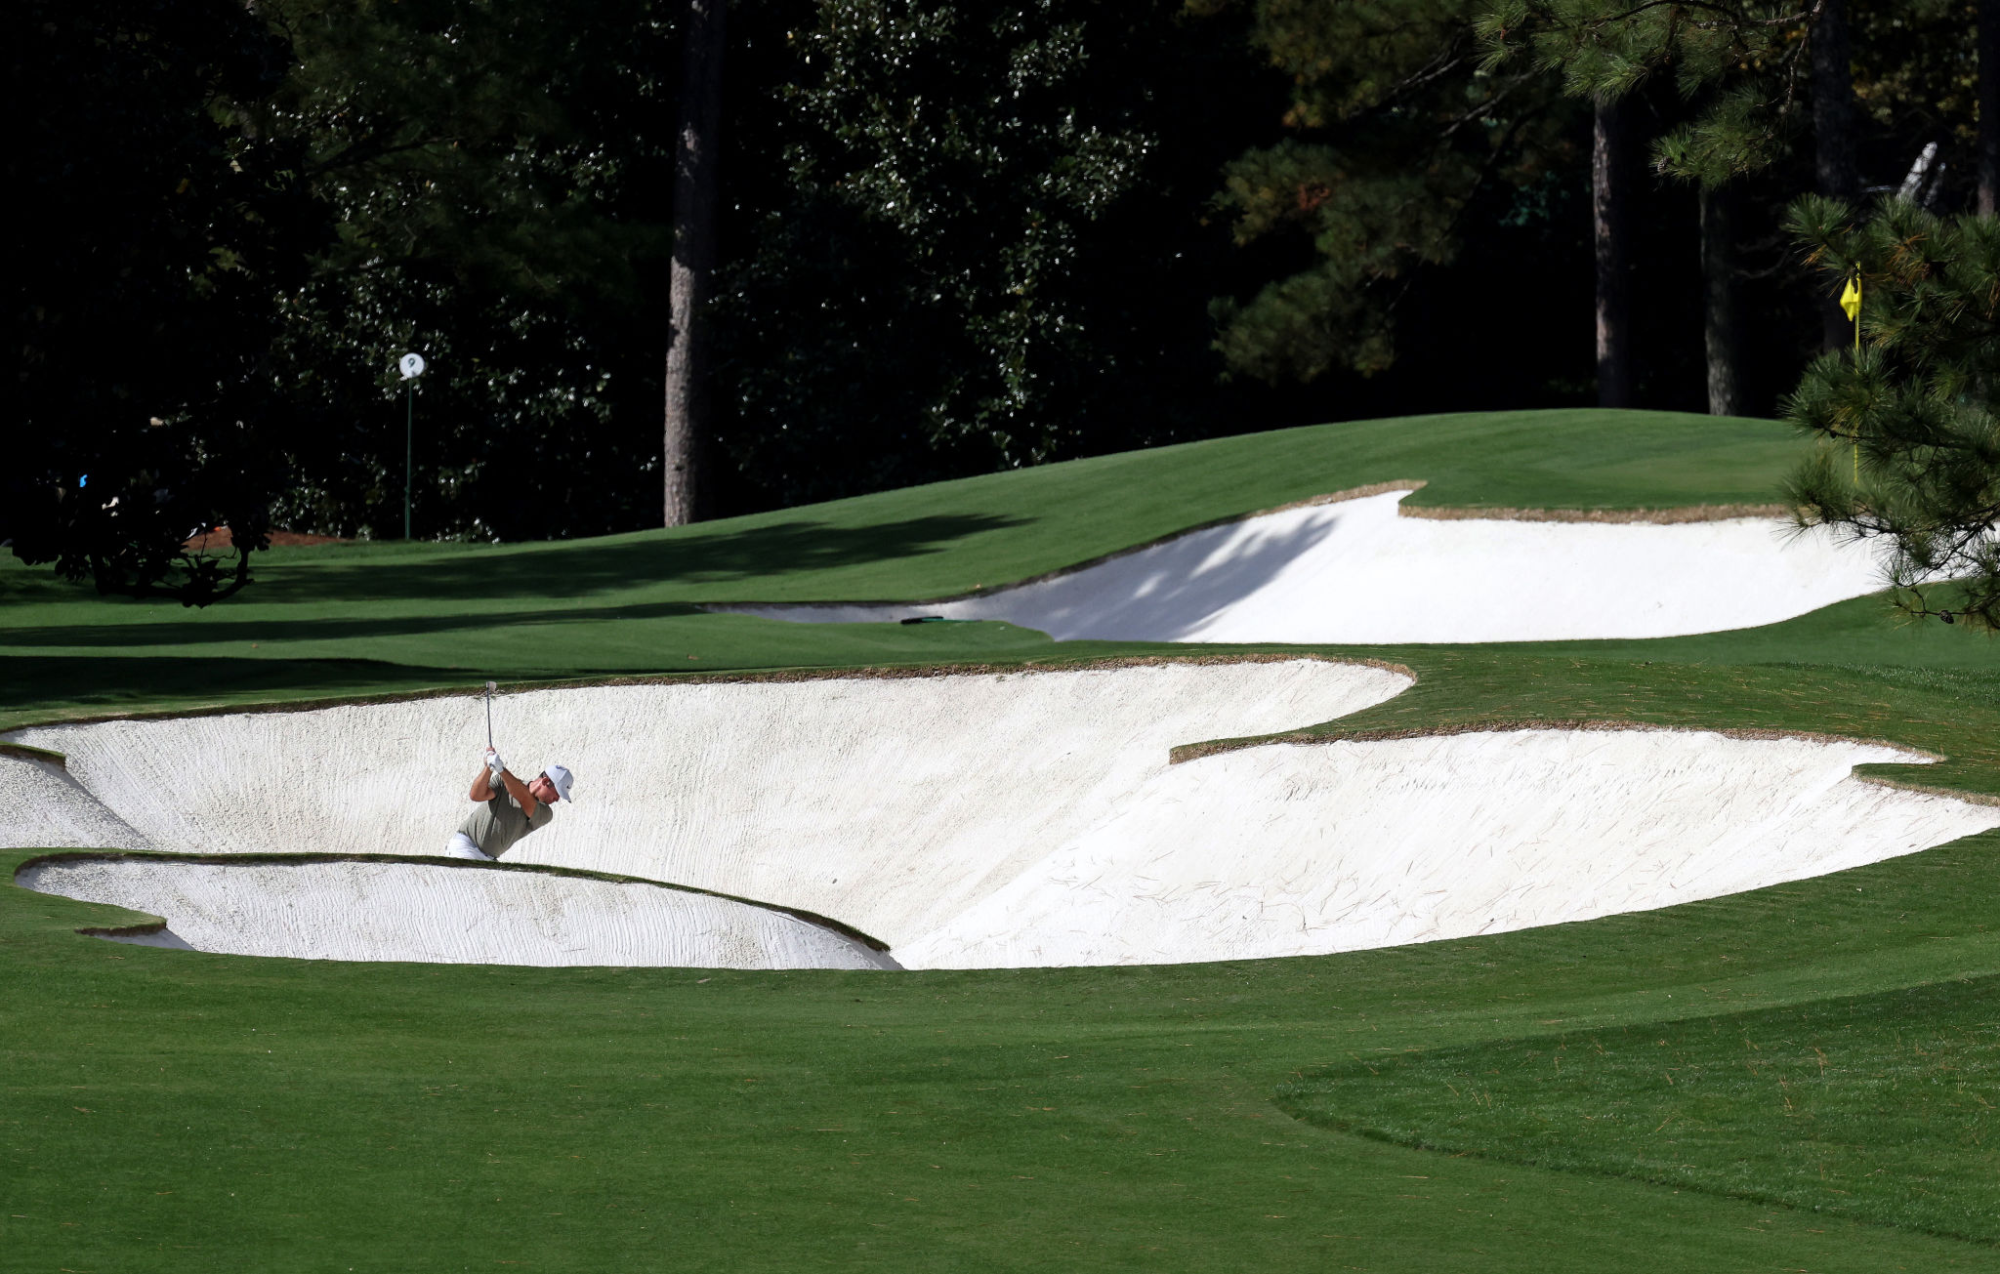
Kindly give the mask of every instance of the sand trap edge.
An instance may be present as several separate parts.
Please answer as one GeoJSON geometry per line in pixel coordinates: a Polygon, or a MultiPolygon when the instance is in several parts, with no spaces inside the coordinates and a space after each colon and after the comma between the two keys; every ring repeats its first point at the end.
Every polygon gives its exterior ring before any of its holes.
{"type": "Polygon", "coordinates": [[[80,935],[114,940],[147,937],[163,933],[167,927],[166,919],[156,919],[155,921],[123,926],[102,926],[77,928],[74,932],[80,935]]]}
{"type": "MultiPolygon", "coordinates": [[[[63,753],[30,745],[0,740],[0,755],[14,759],[51,765],[63,769],[67,769],[67,756],[63,753]]],[[[34,727],[28,726],[16,727],[25,729],[34,727]]]]}
{"type": "MultiPolygon", "coordinates": [[[[1321,733],[1301,732],[1181,745],[1169,750],[1169,766],[1233,751],[1275,744],[1319,745],[1340,742],[1366,742],[1526,730],[1598,732],[1704,732],[1739,739],[1762,740],[1792,739],[1812,742],[1877,746],[1909,753],[1919,761],[1864,764],[1941,764],[1953,759],[1946,755],[1887,738],[1869,738],[1818,731],[1765,727],[1713,727],[1594,718],[1578,720],[1542,719],[1509,719],[1424,726],[1348,730],[1334,729],[1321,733]]],[[[1857,781],[1910,792],[1954,799],[1977,805],[2000,806],[2000,795],[1973,789],[1951,787],[1865,773],[1857,767],[1853,776],[1857,781]]]]}
{"type": "MultiPolygon", "coordinates": [[[[1233,751],[1275,744],[1315,745],[1342,742],[1378,742],[1404,739],[1522,731],[1631,732],[1704,733],[1749,740],[1793,740],[1881,747],[1908,753],[1931,765],[1948,761],[1950,757],[1898,741],[1800,729],[1768,727],[1726,727],[1634,721],[1605,718],[1563,719],[1498,718],[1487,720],[1420,726],[1327,730],[1323,732],[1296,732],[1175,746],[1169,753],[1169,765],[1233,751]]],[[[1963,799],[1979,804],[2000,804],[2000,798],[1981,793],[1880,780],[1871,780],[1920,792],[1963,799]]]]}
{"type": "Polygon", "coordinates": [[[1512,521],[1558,523],[1679,525],[1715,521],[1785,519],[1792,517],[1795,510],[1781,504],[1711,504],[1649,509],[1545,509],[1463,506],[1411,506],[1406,503],[1398,507],[1398,516],[1430,520],[1512,521]]]}
{"type": "MultiPolygon", "coordinates": [[[[482,862],[437,856],[342,853],[295,853],[189,854],[164,852],[78,849],[38,854],[15,864],[14,875],[33,867],[65,862],[143,860],[224,866],[253,865],[305,865],[342,862],[365,864],[392,863],[482,871],[494,870],[590,880],[623,885],[640,885],[723,900],[790,917],[840,935],[879,953],[892,954],[888,944],[846,923],[804,909],[774,904],[732,894],[645,878],[583,869],[502,861],[482,862]]],[[[78,928],[80,934],[108,937],[158,932],[169,924],[163,918],[158,925],[146,925],[78,928]]]]}
{"type": "MultiPolygon", "coordinates": [[[[977,586],[967,592],[940,597],[883,599],[849,598],[778,602],[748,601],[696,603],[711,614],[753,612],[782,607],[942,605],[977,599],[1065,577],[1205,531],[1294,510],[1346,502],[1398,491],[1417,492],[1429,484],[1423,479],[1393,479],[1303,498],[1276,506],[1210,519],[1070,565],[997,585],[977,586]]],[[[1783,519],[1793,517],[1795,511],[1786,505],[1737,503],[1625,509],[1581,509],[1424,505],[1412,506],[1405,502],[1397,505],[1397,516],[1429,520],[1670,525],[1752,519],[1783,519]]]]}
{"type": "MultiPolygon", "coordinates": [[[[516,681],[495,691],[496,696],[603,687],[703,684],[786,684],[828,680],[864,680],[1089,672],[1148,666],[1307,662],[1369,667],[1406,676],[1413,686],[1419,679],[1412,669],[1398,662],[1355,654],[1328,655],[1307,649],[1289,651],[1199,652],[1022,660],[1018,663],[922,663],[635,674],[516,681]]],[[[218,705],[23,721],[5,727],[0,736],[23,731],[128,721],[141,722],[220,716],[303,712],[459,697],[478,700],[485,694],[484,681],[471,685],[365,695],[218,705]]],[[[67,754],[0,739],[0,750],[13,749],[19,758],[67,768],[67,754]]]]}

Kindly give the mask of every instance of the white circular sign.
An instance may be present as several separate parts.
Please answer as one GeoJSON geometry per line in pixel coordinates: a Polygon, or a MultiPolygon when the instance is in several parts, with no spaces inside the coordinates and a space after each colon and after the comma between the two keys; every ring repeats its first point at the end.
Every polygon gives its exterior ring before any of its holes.
{"type": "Polygon", "coordinates": [[[406,353],[399,361],[399,366],[403,379],[415,378],[423,373],[426,367],[426,363],[423,357],[416,353],[406,353]]]}

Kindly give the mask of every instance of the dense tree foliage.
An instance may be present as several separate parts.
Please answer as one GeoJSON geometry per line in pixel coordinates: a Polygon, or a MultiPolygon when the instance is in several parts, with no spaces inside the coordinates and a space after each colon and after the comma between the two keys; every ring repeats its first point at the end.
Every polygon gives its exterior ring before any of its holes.
{"type": "Polygon", "coordinates": [[[1793,478],[1791,493],[1805,522],[1832,525],[1860,538],[1889,540],[1894,546],[1893,573],[1901,604],[1912,613],[2000,629],[2000,221],[1988,215],[1942,219],[1904,199],[1857,227],[1854,210],[1831,200],[1809,199],[1797,209],[1791,226],[1816,259],[1842,275],[1859,273],[1862,294],[1864,347],[1857,353],[1830,353],[1815,361],[1787,405],[1787,416],[1822,442],[1819,453],[1793,478]]]}
{"type": "MultiPolygon", "coordinates": [[[[1786,204],[1813,184],[1806,35],[1818,9],[1745,1],[1617,7],[1599,0],[1075,0],[739,0],[730,7],[710,372],[702,503],[710,516],[1243,429],[1342,417],[1584,402],[1592,397],[1591,100],[1619,93],[1654,165],[1630,221],[1637,403],[1699,409],[1715,348],[1714,301],[1800,320],[1735,325],[1747,410],[1771,408],[1821,340],[1813,308],[1833,277],[1804,267],[1780,224],[1786,204]],[[1696,189],[1734,191],[1727,209],[1696,189]]],[[[415,350],[431,365],[415,391],[416,534],[511,539],[591,534],[657,524],[684,0],[119,0],[64,8],[28,0],[10,10],[15,78],[33,136],[9,163],[31,216],[15,275],[25,448],[1,516],[17,552],[114,589],[208,599],[240,585],[246,563],[181,555],[186,531],[227,520],[249,548],[267,525],[372,537],[401,533],[405,410],[395,357],[415,350]]],[[[1847,0],[1859,179],[1949,211],[1970,199],[1974,138],[1972,0],[1847,0]]]]}
{"type": "Polygon", "coordinates": [[[1494,73],[1486,68],[1472,30],[1478,0],[1412,0],[1359,4],[1306,0],[1267,0],[1258,6],[1253,38],[1291,77],[1296,90],[1286,120],[1294,133],[1272,146],[1251,150],[1228,166],[1222,198],[1242,243],[1294,226],[1304,231],[1317,251],[1311,267],[1269,284],[1243,305],[1228,297],[1218,303],[1219,345],[1233,368],[1267,380],[1316,377],[1335,366],[1374,374],[1396,359],[1391,315],[1408,294],[1420,266],[1451,263],[1469,230],[1467,216],[1495,184],[1526,192],[1572,157],[1575,112],[1551,94],[1548,78],[1531,69],[1494,73]]]}
{"type": "MultiPolygon", "coordinates": [[[[1037,1],[972,14],[950,6],[828,0],[733,8],[725,92],[722,243],[705,505],[717,514],[1253,425],[1243,394],[1218,387],[1204,299],[1242,276],[1226,234],[1203,216],[1220,164],[1276,115],[1281,97],[1245,45],[1157,0],[1113,6],[1037,1]]],[[[525,537],[619,530],[657,520],[660,401],[679,5],[638,0],[551,5],[536,0],[278,0],[302,62],[273,113],[273,127],[305,139],[315,190],[337,210],[340,240],[293,296],[282,357],[314,423],[295,456],[302,481],[278,515],[291,525],[380,535],[400,517],[402,422],[393,357],[410,348],[431,360],[416,399],[419,534],[525,537]]]]}
{"type": "MultiPolygon", "coordinates": [[[[1509,52],[1527,52],[1534,64],[1561,76],[1566,91],[1581,97],[1622,96],[1655,79],[1667,79],[1688,105],[1681,117],[1657,137],[1656,158],[1661,173],[1714,186],[1786,163],[1813,128],[1812,30],[1829,6],[1788,0],[1731,0],[1633,5],[1617,0],[1495,0],[1482,9],[1477,25],[1497,67],[1512,65],[1509,52]]],[[[1858,99],[1862,178],[1884,183],[1903,176],[1928,142],[1941,147],[1923,195],[1956,203],[1969,193],[1974,174],[1975,0],[1845,0],[1853,89],[1858,99]]]]}
{"type": "Polygon", "coordinates": [[[275,297],[296,280],[323,227],[302,187],[295,147],[249,124],[243,109],[277,90],[291,58],[285,41],[232,0],[98,0],[89,4],[17,0],[3,19],[18,129],[5,161],[16,221],[9,272],[8,344],[18,354],[9,454],[0,503],[0,535],[25,562],[46,563],[109,592],[170,595],[200,605],[241,588],[285,474],[275,444],[284,405],[272,392],[268,354],[277,322],[275,297]],[[225,520],[237,531],[234,561],[183,553],[189,535],[225,520]]]}
{"type": "Polygon", "coordinates": [[[774,201],[747,218],[721,306],[731,409],[723,443],[740,476],[763,496],[789,502],[1183,438],[1251,423],[1228,420],[1200,299],[1240,270],[1223,232],[1202,216],[1219,165],[1276,110],[1245,46],[1179,14],[1174,0],[1107,5],[1066,0],[971,8],[912,0],[830,0],[791,38],[802,73],[783,93],[774,150],[783,179],[774,201]]]}
{"type": "Polygon", "coordinates": [[[417,534],[512,538],[601,532],[635,525],[628,503],[641,474],[658,471],[657,395],[669,181],[664,150],[673,118],[672,25],[648,0],[275,0],[274,19],[292,35],[302,61],[268,112],[269,126],[305,148],[313,190],[335,212],[338,238],[316,258],[311,277],[283,299],[288,320],[277,358],[303,420],[290,449],[298,480],[276,510],[282,523],[346,534],[400,533],[406,421],[396,356],[414,350],[429,361],[416,400],[417,534]]]}

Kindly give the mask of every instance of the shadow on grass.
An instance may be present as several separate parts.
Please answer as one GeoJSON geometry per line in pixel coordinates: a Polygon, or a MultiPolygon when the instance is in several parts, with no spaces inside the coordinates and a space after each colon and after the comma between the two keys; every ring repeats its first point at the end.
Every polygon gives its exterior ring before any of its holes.
{"type": "Polygon", "coordinates": [[[287,698],[404,693],[465,681],[471,674],[464,671],[345,659],[306,660],[172,657],[13,656],[0,659],[0,729],[12,729],[29,721],[130,711],[172,710],[198,704],[235,704],[287,698]]]}
{"type": "Polygon", "coordinates": [[[284,598],[268,593],[259,600],[305,602],[413,599],[573,598],[650,583],[711,583],[818,571],[936,554],[970,537],[1025,525],[1034,520],[993,514],[952,514],[914,518],[870,526],[846,527],[802,519],[731,532],[704,532],[701,528],[614,543],[594,541],[541,545],[510,553],[484,553],[407,563],[373,561],[364,567],[329,563],[296,566],[288,570],[284,598]]]}
{"type": "Polygon", "coordinates": [[[0,629],[0,647],[141,648],[151,646],[185,646],[197,641],[204,643],[242,641],[281,643],[300,640],[331,641],[362,638],[418,636],[463,630],[486,630],[524,624],[546,625],[667,618],[704,614],[700,607],[685,603],[661,602],[610,606],[467,613],[452,612],[439,615],[351,618],[208,620],[197,629],[179,622],[108,625],[72,625],[0,629]]]}

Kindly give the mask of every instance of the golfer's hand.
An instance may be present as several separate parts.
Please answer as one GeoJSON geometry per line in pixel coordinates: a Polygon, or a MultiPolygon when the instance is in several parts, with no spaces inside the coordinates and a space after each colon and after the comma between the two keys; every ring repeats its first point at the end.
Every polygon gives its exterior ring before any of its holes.
{"type": "Polygon", "coordinates": [[[506,768],[504,762],[494,749],[490,748],[486,750],[484,758],[487,769],[496,776],[504,772],[506,768]]]}

